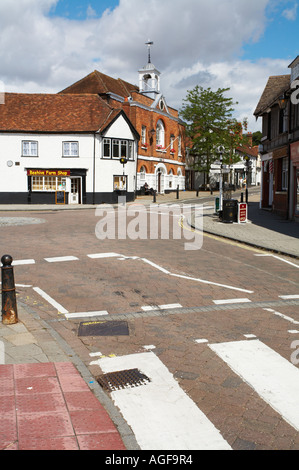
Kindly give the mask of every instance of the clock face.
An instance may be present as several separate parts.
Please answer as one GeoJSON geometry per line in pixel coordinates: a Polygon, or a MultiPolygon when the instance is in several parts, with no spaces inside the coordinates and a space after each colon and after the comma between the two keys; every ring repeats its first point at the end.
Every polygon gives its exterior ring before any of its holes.
{"type": "Polygon", "coordinates": [[[8,162],[7,160],[7,165],[8,167],[12,167],[13,165],[13,163],[10,159],[8,162]]]}

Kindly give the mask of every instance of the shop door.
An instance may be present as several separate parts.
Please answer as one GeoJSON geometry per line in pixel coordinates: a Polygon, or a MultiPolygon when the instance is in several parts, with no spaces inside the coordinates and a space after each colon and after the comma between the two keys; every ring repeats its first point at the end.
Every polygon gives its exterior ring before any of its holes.
{"type": "Polygon", "coordinates": [[[69,203],[72,204],[80,204],[81,202],[81,178],[71,178],[71,188],[70,199],[69,203]]]}

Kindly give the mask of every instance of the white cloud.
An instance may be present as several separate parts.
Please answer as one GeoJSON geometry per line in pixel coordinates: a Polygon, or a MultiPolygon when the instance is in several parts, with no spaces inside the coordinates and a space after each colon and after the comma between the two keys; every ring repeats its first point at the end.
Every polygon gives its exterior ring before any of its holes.
{"type": "Polygon", "coordinates": [[[288,20],[293,21],[295,21],[297,17],[297,9],[298,5],[297,3],[291,8],[290,8],[283,10],[282,15],[284,17],[288,20]]]}
{"type": "Polygon", "coordinates": [[[234,0],[121,0],[119,6],[112,10],[106,10],[101,18],[97,18],[91,6],[87,11],[87,19],[79,21],[47,16],[48,12],[55,7],[58,0],[0,0],[0,79],[5,83],[7,91],[47,92],[57,92],[96,69],[115,77],[120,77],[133,83],[138,84],[138,69],[146,63],[147,55],[145,43],[149,37],[154,43],[151,59],[161,72],[162,90],[169,105],[180,108],[187,91],[197,84],[212,88],[231,87],[230,95],[235,101],[239,101],[238,112],[254,121],[251,115],[270,74],[287,73],[287,64],[283,61],[261,61],[257,63],[244,62],[238,59],[244,43],[257,41],[263,32],[266,24],[265,9],[271,0],[253,0],[249,2],[234,0]]]}

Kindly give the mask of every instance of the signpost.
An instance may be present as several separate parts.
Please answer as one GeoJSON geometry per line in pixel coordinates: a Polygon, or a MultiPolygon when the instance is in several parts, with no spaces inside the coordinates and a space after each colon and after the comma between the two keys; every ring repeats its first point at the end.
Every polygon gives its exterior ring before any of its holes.
{"type": "Polygon", "coordinates": [[[238,203],[238,223],[245,223],[247,222],[248,212],[248,208],[246,203],[238,203]]]}

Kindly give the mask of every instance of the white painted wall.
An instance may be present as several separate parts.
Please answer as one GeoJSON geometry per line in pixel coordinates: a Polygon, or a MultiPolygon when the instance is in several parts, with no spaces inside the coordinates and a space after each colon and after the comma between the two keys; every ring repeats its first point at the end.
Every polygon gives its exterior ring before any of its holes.
{"type": "Polygon", "coordinates": [[[25,192],[28,190],[27,183],[27,169],[72,169],[79,168],[88,169],[87,174],[87,187],[91,188],[92,178],[92,171],[94,140],[93,135],[63,134],[0,134],[0,172],[2,176],[0,190],[2,192],[25,192]],[[22,157],[22,140],[34,141],[38,141],[38,157],[22,157]],[[79,157],[62,157],[63,151],[63,142],[68,141],[79,141],[79,157]],[[6,166],[9,160],[13,162],[13,167],[6,166]],[[20,162],[20,166],[15,165],[16,162],[20,162]]]}
{"type": "MultiPolygon", "coordinates": [[[[123,166],[119,160],[112,160],[102,159],[102,153],[103,149],[101,136],[92,134],[48,134],[0,133],[0,192],[28,192],[27,169],[86,169],[86,192],[93,192],[94,181],[93,170],[95,162],[95,192],[113,192],[113,175],[123,175],[123,166]],[[23,140],[38,141],[38,157],[22,157],[22,144],[23,140]],[[79,141],[79,157],[63,157],[63,144],[67,141],[79,141]],[[7,161],[12,161],[14,166],[8,167],[7,161]],[[17,161],[20,165],[16,166],[17,161]]],[[[131,130],[124,118],[121,115],[109,129],[105,136],[123,139],[135,140],[131,130]]],[[[125,166],[125,173],[128,177],[128,191],[133,192],[135,188],[135,183],[137,159],[137,142],[135,142],[135,154],[134,161],[129,161],[125,166]]]]}

